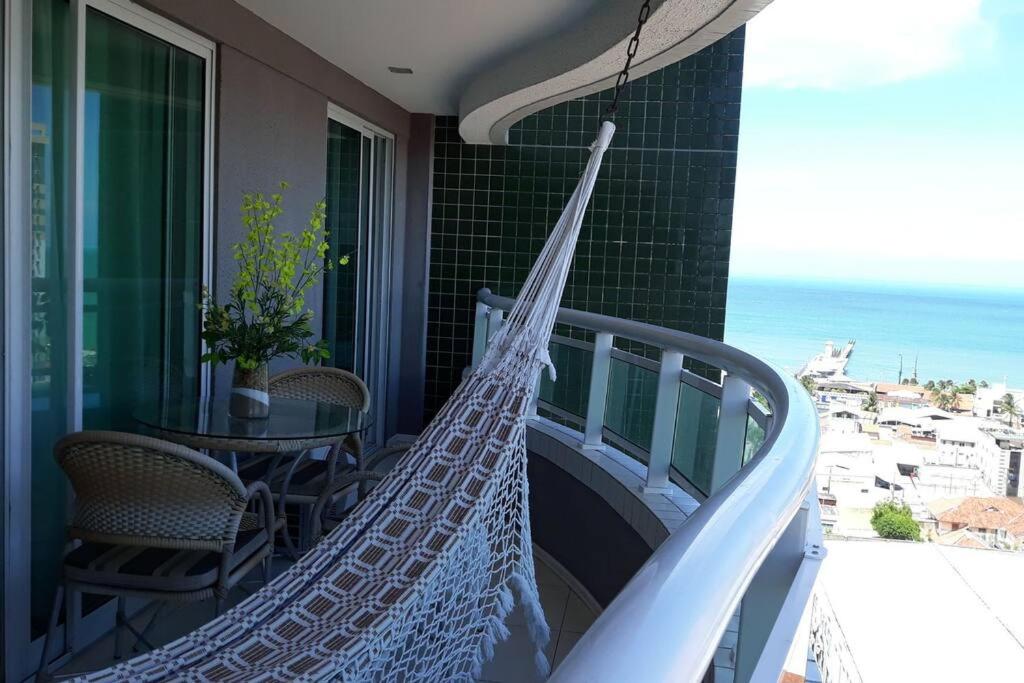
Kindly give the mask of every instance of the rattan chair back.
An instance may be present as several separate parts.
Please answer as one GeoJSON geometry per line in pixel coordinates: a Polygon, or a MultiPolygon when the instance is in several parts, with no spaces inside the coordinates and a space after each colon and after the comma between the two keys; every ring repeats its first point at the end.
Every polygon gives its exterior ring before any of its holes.
{"type": "Polygon", "coordinates": [[[342,369],[326,367],[298,368],[277,374],[269,379],[269,394],[274,397],[310,400],[356,408],[364,411],[369,409],[370,403],[369,390],[363,381],[353,373],[342,369]]]}
{"type": "Polygon", "coordinates": [[[69,537],[110,544],[218,551],[233,543],[247,502],[247,488],[232,470],[209,457],[187,447],[140,435],[105,431],[87,431],[73,434],[60,440],[54,450],[57,462],[68,476],[76,495],[75,511],[69,530],[69,537]]]}

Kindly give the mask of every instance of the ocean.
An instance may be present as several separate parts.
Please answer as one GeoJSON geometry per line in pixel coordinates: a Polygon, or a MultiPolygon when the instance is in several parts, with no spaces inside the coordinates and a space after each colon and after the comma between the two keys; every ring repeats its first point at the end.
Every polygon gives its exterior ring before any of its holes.
{"type": "Polygon", "coordinates": [[[724,341],[755,354],[791,372],[796,372],[831,339],[839,346],[852,339],[857,343],[846,373],[855,379],[897,382],[902,354],[903,378],[912,376],[916,360],[919,383],[937,379],[1007,381],[1011,387],[1024,387],[1024,292],[892,284],[748,279],[730,277],[724,341]]]}

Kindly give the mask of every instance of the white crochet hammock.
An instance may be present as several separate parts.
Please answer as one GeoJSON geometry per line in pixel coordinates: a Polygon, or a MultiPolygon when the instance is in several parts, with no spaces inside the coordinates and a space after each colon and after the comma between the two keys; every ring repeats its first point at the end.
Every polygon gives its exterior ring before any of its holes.
{"type": "Polygon", "coordinates": [[[496,334],[478,367],[465,379],[409,451],[348,518],[286,572],[231,611],[169,645],[82,679],[96,681],[213,680],[220,681],[281,681],[337,679],[345,681],[466,681],[479,676],[495,645],[509,635],[504,622],[519,595],[536,650],[537,665],[546,675],[548,664],[542,650],[549,636],[535,581],[529,518],[524,415],[542,367],[551,366],[547,348],[582,222],[614,124],[604,122],[581,180],[527,279],[504,326],[496,334]]]}

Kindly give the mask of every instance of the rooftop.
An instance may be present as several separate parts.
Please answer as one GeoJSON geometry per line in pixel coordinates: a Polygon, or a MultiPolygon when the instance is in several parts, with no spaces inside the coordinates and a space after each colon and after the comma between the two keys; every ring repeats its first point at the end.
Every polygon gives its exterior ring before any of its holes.
{"type": "Polygon", "coordinates": [[[822,567],[818,586],[827,596],[863,681],[957,681],[1008,680],[1008,672],[1024,672],[1024,592],[1008,591],[1004,587],[1019,584],[1024,571],[1024,554],[910,542],[831,540],[825,543],[829,554],[822,567]]]}
{"type": "Polygon", "coordinates": [[[959,498],[935,500],[928,504],[928,508],[938,521],[953,524],[962,524],[975,529],[1004,529],[1016,535],[1024,534],[1024,503],[1019,498],[1001,497],[965,497],[959,498]]]}

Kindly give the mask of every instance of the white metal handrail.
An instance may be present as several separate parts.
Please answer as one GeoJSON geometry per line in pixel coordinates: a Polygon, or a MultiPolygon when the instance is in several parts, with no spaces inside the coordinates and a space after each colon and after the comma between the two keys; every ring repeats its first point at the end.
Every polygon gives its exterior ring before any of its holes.
{"type": "MultiPolygon", "coordinates": [[[[682,356],[694,358],[725,371],[715,458],[716,481],[720,483],[692,516],[661,545],[590,628],[553,675],[554,681],[698,681],[703,678],[728,624],[759,569],[797,515],[812,486],[819,431],[817,415],[808,394],[795,379],[748,353],[711,339],[643,323],[569,309],[559,309],[557,322],[658,347],[663,353],[661,380],[666,382],[665,359],[675,370],[682,356]],[[766,398],[771,414],[764,424],[765,438],[761,448],[746,466],[741,466],[743,437],[735,435],[736,426],[752,412],[749,399],[751,388],[766,398]]],[[[479,318],[492,310],[508,310],[514,301],[484,289],[478,293],[478,333],[487,325],[479,318]]],[[[649,469],[654,467],[659,436],[656,425],[649,469]]],[[[478,336],[476,347],[486,345],[478,336]]]]}

